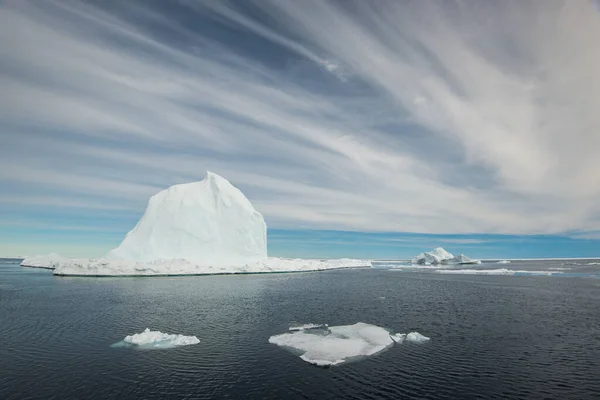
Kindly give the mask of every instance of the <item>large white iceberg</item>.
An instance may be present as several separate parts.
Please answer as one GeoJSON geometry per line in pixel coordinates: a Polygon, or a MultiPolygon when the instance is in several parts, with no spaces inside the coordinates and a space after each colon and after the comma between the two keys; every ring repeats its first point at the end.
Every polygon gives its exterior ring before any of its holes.
{"type": "Polygon", "coordinates": [[[173,347],[198,344],[201,341],[195,336],[187,336],[179,334],[173,334],[163,333],[159,331],[152,331],[147,327],[144,332],[126,336],[123,341],[126,345],[138,346],[141,348],[159,348],[164,349],[173,347]]]}
{"type": "Polygon", "coordinates": [[[371,266],[371,261],[348,259],[324,260],[269,258],[267,254],[266,224],[262,215],[255,209],[241,191],[219,175],[207,171],[204,181],[175,185],[152,196],[143,216],[118,247],[99,259],[62,259],[55,265],[54,274],[60,275],[115,276],[186,275],[315,271],[328,269],[371,266]]]}
{"type": "Polygon", "coordinates": [[[56,253],[52,253],[48,255],[40,255],[28,257],[24,258],[19,265],[25,267],[39,268],[54,269],[64,258],[56,253]]]}
{"type": "Polygon", "coordinates": [[[352,325],[332,326],[323,325],[319,328],[309,324],[307,329],[302,329],[287,333],[271,336],[269,342],[288,349],[299,355],[301,359],[309,363],[320,366],[329,366],[341,364],[347,361],[373,355],[387,349],[395,343],[401,343],[405,340],[417,342],[422,342],[430,339],[416,332],[412,332],[408,334],[391,334],[387,329],[374,325],[360,322],[352,325]]]}
{"type": "Polygon", "coordinates": [[[209,171],[203,181],[172,186],[151,197],[144,214],[135,227],[126,236],[120,245],[105,256],[106,259],[146,262],[163,259],[185,259],[207,265],[240,265],[267,258],[266,224],[261,214],[256,211],[244,194],[225,179],[209,171]]]}
{"type": "Polygon", "coordinates": [[[466,256],[462,254],[455,256],[444,249],[439,247],[431,251],[422,253],[412,259],[412,263],[415,265],[428,265],[451,264],[479,264],[482,262],[478,260],[473,260],[466,256]]]}

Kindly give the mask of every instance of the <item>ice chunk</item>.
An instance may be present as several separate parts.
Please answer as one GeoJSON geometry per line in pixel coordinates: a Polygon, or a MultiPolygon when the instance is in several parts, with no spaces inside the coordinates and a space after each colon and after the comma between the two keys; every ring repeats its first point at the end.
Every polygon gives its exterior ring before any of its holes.
{"type": "Polygon", "coordinates": [[[262,215],[256,211],[242,192],[225,179],[214,173],[208,172],[202,181],[172,186],[151,197],[143,216],[118,247],[110,251],[104,258],[112,260],[147,262],[163,259],[184,259],[207,265],[242,265],[267,258],[266,225],[262,215]]]}
{"type": "Polygon", "coordinates": [[[439,246],[430,252],[425,252],[420,254],[412,259],[412,263],[421,265],[422,264],[440,264],[444,261],[450,260],[454,258],[454,256],[439,246]]]}
{"type": "Polygon", "coordinates": [[[404,340],[405,340],[407,335],[405,334],[397,333],[399,334],[390,335],[390,336],[394,342],[401,344],[402,344],[404,340]]]}
{"type": "Polygon", "coordinates": [[[360,322],[353,325],[332,326],[322,329],[301,330],[269,337],[269,342],[288,349],[299,354],[301,359],[309,363],[321,366],[329,366],[341,364],[348,361],[376,354],[390,347],[395,343],[401,343],[405,339],[405,334],[392,334],[382,327],[360,322]]]}
{"type": "Polygon", "coordinates": [[[482,262],[479,260],[474,260],[462,254],[458,255],[460,256],[453,257],[453,258],[449,260],[445,260],[445,263],[452,264],[479,264],[482,262]]]}
{"type": "Polygon", "coordinates": [[[158,331],[152,331],[147,327],[144,332],[126,336],[123,342],[128,345],[134,345],[143,348],[173,348],[171,347],[199,344],[200,340],[195,336],[186,336],[179,334],[169,334],[158,331]]]}
{"type": "Polygon", "coordinates": [[[312,329],[324,329],[328,327],[328,324],[317,324],[307,323],[309,324],[304,324],[294,325],[290,326],[289,329],[291,331],[300,331],[312,329]]]}
{"type": "Polygon", "coordinates": [[[413,265],[418,265],[422,266],[446,264],[479,264],[482,262],[479,260],[473,260],[466,256],[462,254],[455,256],[444,249],[439,247],[429,252],[422,253],[412,259],[413,265]]]}
{"type": "Polygon", "coordinates": [[[52,253],[48,255],[40,255],[29,257],[27,257],[21,261],[20,265],[24,267],[40,268],[53,269],[58,265],[63,258],[59,255],[55,253],[52,253]]]}
{"type": "Polygon", "coordinates": [[[430,338],[423,335],[418,332],[411,332],[406,335],[405,340],[411,342],[420,343],[425,342],[430,340],[430,338]]]}

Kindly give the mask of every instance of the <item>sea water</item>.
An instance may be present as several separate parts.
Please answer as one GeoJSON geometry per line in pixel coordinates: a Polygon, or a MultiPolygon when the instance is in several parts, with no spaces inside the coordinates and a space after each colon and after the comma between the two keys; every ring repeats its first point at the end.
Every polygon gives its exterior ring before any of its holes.
{"type": "Polygon", "coordinates": [[[600,390],[600,279],[594,278],[600,266],[574,261],[497,264],[484,263],[475,267],[483,269],[542,270],[572,268],[561,275],[531,276],[442,275],[429,270],[391,271],[389,267],[293,274],[139,278],[71,278],[52,276],[51,271],[19,267],[14,261],[0,260],[0,399],[103,399],[316,398],[323,399],[448,398],[599,398],[600,390]],[[431,339],[420,343],[403,341],[371,356],[325,369],[306,362],[298,355],[268,341],[300,324],[325,324],[329,327],[350,325],[360,322],[400,333],[418,332],[431,339]],[[199,343],[156,351],[112,345],[147,328],[156,331],[196,336],[199,343]]]}

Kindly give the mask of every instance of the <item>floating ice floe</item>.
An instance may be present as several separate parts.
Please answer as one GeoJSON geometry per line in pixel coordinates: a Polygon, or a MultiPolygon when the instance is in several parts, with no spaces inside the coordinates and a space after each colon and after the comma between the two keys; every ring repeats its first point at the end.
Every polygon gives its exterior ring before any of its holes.
{"type": "Polygon", "coordinates": [[[60,259],[47,268],[54,268],[54,275],[95,276],[141,276],[292,272],[361,267],[372,267],[370,260],[340,259],[327,260],[274,258],[267,256],[266,224],[261,214],[255,210],[243,193],[224,178],[208,171],[203,181],[172,186],[152,196],[142,217],[137,224],[126,236],[120,245],[99,259],[60,259]]]}
{"type": "Polygon", "coordinates": [[[539,275],[544,276],[548,276],[556,274],[562,274],[562,272],[552,271],[542,271],[520,270],[512,270],[504,268],[498,269],[492,269],[488,270],[478,269],[464,269],[458,270],[454,269],[442,269],[434,271],[441,274],[453,274],[476,275],[530,275],[534,276],[539,275]]]}
{"type": "Polygon", "coordinates": [[[162,349],[171,348],[179,346],[192,345],[197,344],[201,341],[195,336],[187,336],[179,334],[173,334],[163,333],[159,331],[152,331],[147,327],[144,332],[126,336],[123,341],[124,345],[128,345],[151,349],[162,349]]]}
{"type": "Polygon", "coordinates": [[[365,260],[343,259],[329,260],[291,259],[270,257],[264,260],[242,265],[208,265],[184,259],[164,260],[158,260],[150,262],[123,261],[100,259],[66,259],[61,261],[59,266],[53,271],[54,275],[69,276],[155,276],[188,275],[235,274],[266,273],[304,272],[348,268],[371,267],[370,261],[365,260]]]}
{"type": "Polygon", "coordinates": [[[416,332],[412,332],[408,334],[393,334],[381,327],[360,322],[352,325],[332,326],[319,329],[299,330],[269,337],[269,342],[285,348],[299,355],[301,359],[309,363],[320,366],[331,366],[341,364],[345,362],[371,356],[387,349],[395,343],[402,343],[403,341],[422,342],[430,339],[416,332]]]}

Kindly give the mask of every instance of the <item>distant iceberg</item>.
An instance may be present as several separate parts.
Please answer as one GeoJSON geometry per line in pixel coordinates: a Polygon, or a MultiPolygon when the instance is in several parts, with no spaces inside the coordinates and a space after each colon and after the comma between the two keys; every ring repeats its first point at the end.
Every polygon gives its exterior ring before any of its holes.
{"type": "Polygon", "coordinates": [[[296,259],[267,257],[267,247],[266,224],[263,217],[252,205],[242,192],[224,178],[212,172],[208,172],[202,181],[172,186],[151,197],[143,215],[137,224],[126,236],[118,247],[99,259],[69,259],[56,256],[41,257],[24,260],[22,264],[54,269],[54,274],[64,276],[150,276],[286,272],[315,271],[330,269],[362,267],[372,267],[371,261],[351,259],[296,259]]]}
{"type": "Polygon", "coordinates": [[[418,255],[412,259],[412,264],[423,265],[431,265],[440,264],[446,261],[448,261],[454,258],[454,256],[441,247],[439,247],[429,252],[424,252],[418,255]]]}
{"type": "Polygon", "coordinates": [[[143,331],[144,332],[126,336],[122,342],[127,345],[137,346],[141,348],[148,348],[163,349],[181,346],[198,344],[201,341],[195,336],[186,336],[179,334],[173,334],[163,333],[159,331],[151,331],[148,327],[143,331]]]}
{"type": "Polygon", "coordinates": [[[452,264],[479,264],[482,262],[478,260],[473,260],[466,256],[462,254],[455,256],[444,249],[439,247],[431,251],[422,253],[412,259],[412,264],[417,265],[429,265],[452,264]]]}
{"type": "Polygon", "coordinates": [[[28,257],[25,258],[21,261],[20,266],[24,267],[39,268],[52,269],[56,268],[63,259],[65,258],[55,253],[52,253],[48,255],[40,255],[28,257]]]}
{"type": "Polygon", "coordinates": [[[319,366],[331,366],[365,357],[371,356],[389,348],[395,343],[401,343],[405,341],[422,342],[430,339],[416,332],[412,332],[408,334],[392,334],[384,328],[374,325],[360,322],[352,325],[332,326],[319,329],[299,330],[269,337],[269,342],[288,349],[295,353],[299,354],[301,359],[309,363],[319,366]]]}

